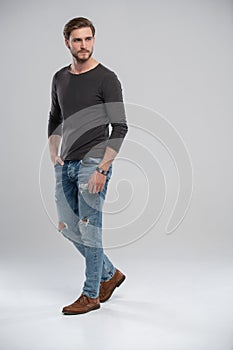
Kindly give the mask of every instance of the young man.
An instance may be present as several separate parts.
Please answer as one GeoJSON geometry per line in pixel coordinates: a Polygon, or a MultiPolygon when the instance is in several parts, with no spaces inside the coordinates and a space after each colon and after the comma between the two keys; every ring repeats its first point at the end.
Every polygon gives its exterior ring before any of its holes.
{"type": "Polygon", "coordinates": [[[82,17],[71,19],[65,26],[63,32],[66,45],[72,56],[72,63],[56,72],[52,81],[52,99],[48,125],[48,134],[51,160],[54,165],[56,181],[55,197],[58,216],[58,230],[73,243],[85,259],[86,268],[85,273],[86,277],[81,296],[72,304],[63,308],[63,314],[81,314],[100,308],[100,303],[109,299],[114,291],[125,279],[125,275],[116,268],[104,253],[102,245],[102,209],[108,185],[112,172],[112,163],[120,148],[127,131],[127,126],[123,102],[121,85],[115,73],[107,68],[92,57],[95,38],[95,29],[91,21],[82,17]],[[112,128],[109,137],[109,123],[112,128]],[[61,150],[59,154],[60,144],[61,142],[61,150]]]}

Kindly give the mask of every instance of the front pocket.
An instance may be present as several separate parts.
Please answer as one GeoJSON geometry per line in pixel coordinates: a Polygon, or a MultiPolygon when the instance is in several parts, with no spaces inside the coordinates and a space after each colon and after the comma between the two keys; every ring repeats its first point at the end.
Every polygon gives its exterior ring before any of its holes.
{"type": "Polygon", "coordinates": [[[99,166],[97,165],[101,162],[102,158],[98,157],[99,158],[90,157],[86,157],[88,158],[84,158],[81,160],[81,164],[84,166],[99,166]]]}

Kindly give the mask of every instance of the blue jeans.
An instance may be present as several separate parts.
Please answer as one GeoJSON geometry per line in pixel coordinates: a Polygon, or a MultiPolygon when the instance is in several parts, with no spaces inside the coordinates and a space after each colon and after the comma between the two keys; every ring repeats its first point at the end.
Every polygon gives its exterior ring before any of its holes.
{"type": "Polygon", "coordinates": [[[83,288],[83,294],[91,298],[98,298],[99,292],[100,282],[109,280],[114,274],[116,269],[108,258],[104,253],[102,245],[102,209],[106,194],[108,183],[111,177],[112,171],[112,165],[110,166],[104,188],[101,192],[92,194],[88,190],[87,185],[89,177],[91,176],[102,159],[98,158],[87,157],[82,160],[72,161],[64,161],[64,165],[57,164],[54,166],[56,179],[55,198],[59,223],[63,223],[62,234],[73,243],[85,259],[86,267],[85,273],[86,279],[83,288]]]}

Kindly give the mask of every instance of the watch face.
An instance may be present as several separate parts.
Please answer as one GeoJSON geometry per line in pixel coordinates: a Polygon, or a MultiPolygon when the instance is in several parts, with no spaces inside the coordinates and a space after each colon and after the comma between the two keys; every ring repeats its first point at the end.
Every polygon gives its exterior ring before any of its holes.
{"type": "Polygon", "coordinates": [[[104,170],[98,167],[95,169],[100,173],[104,175],[107,175],[108,173],[108,171],[104,171],[104,170]]]}

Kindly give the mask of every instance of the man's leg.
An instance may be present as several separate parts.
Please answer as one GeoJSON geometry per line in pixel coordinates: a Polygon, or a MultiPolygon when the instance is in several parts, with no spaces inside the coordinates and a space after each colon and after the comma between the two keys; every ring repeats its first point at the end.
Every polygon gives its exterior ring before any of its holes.
{"type": "MultiPolygon", "coordinates": [[[[58,219],[58,231],[60,232],[73,243],[78,250],[83,256],[85,259],[85,247],[82,242],[79,227],[78,197],[78,187],[77,189],[78,173],[80,163],[79,161],[73,162],[65,161],[64,165],[57,164],[54,166],[55,172],[56,183],[55,196],[55,200],[57,209],[58,219]]],[[[115,269],[108,257],[104,253],[103,260],[103,265],[102,272],[101,281],[105,281],[110,279],[114,273],[115,269]]]]}
{"type": "Polygon", "coordinates": [[[99,294],[99,289],[101,280],[106,280],[112,277],[115,272],[115,268],[108,258],[104,254],[102,244],[102,210],[107,190],[108,183],[111,176],[111,168],[107,177],[103,191],[99,193],[90,193],[87,186],[88,181],[90,177],[94,172],[101,159],[99,158],[86,158],[80,163],[78,182],[77,182],[79,193],[78,197],[79,207],[79,214],[80,218],[79,223],[79,228],[81,233],[82,241],[85,247],[86,271],[86,280],[83,289],[83,294],[93,298],[97,297],[99,294]]]}
{"type": "MultiPolygon", "coordinates": [[[[83,289],[83,293],[76,302],[62,309],[64,314],[74,314],[87,312],[96,309],[100,307],[99,303],[100,299],[97,297],[100,285],[100,281],[102,281],[102,294],[107,289],[103,287],[108,286],[112,281],[116,279],[117,273],[116,269],[108,258],[103,252],[102,243],[102,207],[106,192],[108,183],[110,176],[107,180],[104,189],[100,194],[96,194],[95,199],[86,189],[86,182],[78,182],[77,175],[80,165],[80,161],[66,161],[64,166],[55,165],[56,181],[56,200],[59,222],[59,229],[67,239],[73,242],[76,247],[86,259],[86,280],[83,289]],[[90,236],[91,231],[96,233],[90,236]],[[84,192],[82,197],[80,192],[84,192]],[[80,199],[84,201],[82,205],[80,199]],[[78,183],[78,189],[76,185],[77,181],[78,183]],[[81,213],[78,212],[81,208],[81,213]]],[[[89,176],[94,172],[96,165],[91,169],[89,167],[90,175],[86,170],[81,173],[80,179],[83,180],[83,173],[88,181],[89,176]]]]}
{"type": "Polygon", "coordinates": [[[96,166],[100,162],[91,158],[86,160],[80,165],[78,182],[79,190],[79,207],[80,219],[79,224],[83,242],[85,246],[86,268],[86,280],[83,289],[83,294],[94,297],[97,295],[99,289],[99,301],[104,302],[109,299],[116,288],[120,286],[125,279],[127,277],[113,266],[111,262],[103,252],[102,245],[102,209],[112,171],[112,167],[110,167],[110,171],[107,176],[104,188],[100,193],[93,194],[88,192],[87,183],[90,176],[95,170],[96,166]]]}
{"type": "MultiPolygon", "coordinates": [[[[102,269],[101,282],[104,281],[106,281],[113,277],[114,273],[115,273],[116,269],[106,254],[104,252],[103,259],[103,264],[102,269]]],[[[85,246],[82,244],[73,241],[74,246],[76,247],[83,256],[85,259],[86,255],[85,250],[85,246]]]]}
{"type": "Polygon", "coordinates": [[[58,231],[62,233],[65,237],[71,241],[75,241],[81,245],[82,244],[81,237],[78,227],[78,204],[77,197],[78,191],[76,185],[75,179],[71,177],[70,165],[70,161],[65,161],[63,166],[59,164],[54,165],[55,173],[56,184],[55,191],[55,201],[57,210],[58,222],[58,231]]]}
{"type": "MultiPolygon", "coordinates": [[[[78,197],[78,189],[76,184],[78,176],[78,170],[80,163],[79,161],[65,161],[63,166],[59,165],[60,164],[55,165],[56,184],[55,199],[57,207],[58,219],[58,230],[67,238],[72,242],[75,243],[81,254],[86,255],[85,248],[82,242],[79,227],[78,197]]],[[[90,298],[85,295],[81,295],[76,302],[63,308],[63,314],[71,314],[84,313],[93,310],[98,309],[100,306],[99,298],[90,298]]]]}
{"type": "MultiPolygon", "coordinates": [[[[99,291],[103,268],[103,263],[104,255],[102,245],[102,208],[105,194],[97,193],[93,194],[89,192],[87,183],[90,177],[93,173],[100,160],[89,158],[84,161],[85,163],[81,162],[78,173],[77,190],[78,188],[78,202],[79,224],[79,228],[81,236],[82,246],[80,244],[76,244],[76,248],[80,249],[85,257],[86,267],[85,273],[86,277],[81,296],[73,303],[63,308],[63,314],[82,314],[99,308],[100,306],[99,291]]],[[[106,180],[105,189],[107,188],[107,182],[106,180]]]]}

